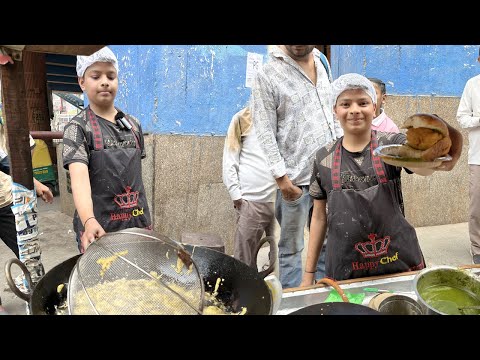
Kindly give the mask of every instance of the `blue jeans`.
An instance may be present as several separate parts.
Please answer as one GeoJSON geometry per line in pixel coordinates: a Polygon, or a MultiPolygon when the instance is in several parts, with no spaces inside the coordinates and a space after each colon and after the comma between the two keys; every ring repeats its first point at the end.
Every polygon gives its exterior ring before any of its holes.
{"type": "Polygon", "coordinates": [[[298,199],[294,201],[288,201],[284,200],[280,190],[277,191],[275,210],[275,215],[280,225],[281,231],[278,245],[279,269],[280,282],[283,288],[287,288],[296,287],[300,285],[302,277],[302,253],[304,246],[304,233],[305,227],[313,201],[309,193],[309,186],[300,186],[303,192],[302,196],[298,199]]]}

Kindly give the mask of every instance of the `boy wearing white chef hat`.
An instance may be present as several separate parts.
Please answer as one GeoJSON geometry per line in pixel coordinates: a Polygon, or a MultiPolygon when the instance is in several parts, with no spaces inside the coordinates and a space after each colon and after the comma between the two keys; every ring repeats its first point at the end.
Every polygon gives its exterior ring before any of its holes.
{"type": "Polygon", "coordinates": [[[114,102],[117,93],[119,66],[116,56],[107,46],[88,56],[77,56],[77,63],[76,67],[79,85],[88,98],[89,105],[65,126],[63,141],[63,161],[65,169],[69,170],[73,197],[76,209],[74,216],[73,224],[79,249],[82,254],[90,243],[106,233],[135,227],[142,228],[151,228],[151,220],[142,179],[141,160],[146,157],[143,134],[139,120],[115,107],[114,102]]]}
{"type": "MultiPolygon", "coordinates": [[[[342,280],[424,269],[425,265],[424,258],[418,242],[415,230],[405,219],[403,211],[403,198],[400,183],[401,167],[386,164],[372,152],[380,145],[403,144],[407,141],[405,134],[378,132],[371,129],[377,102],[375,89],[370,81],[362,75],[353,73],[343,75],[333,82],[333,110],[344,131],[344,136],[319,150],[316,154],[311,177],[310,193],[314,200],[314,204],[306,264],[301,286],[311,285],[314,281],[314,271],[325,236],[328,235],[326,254],[326,277],[336,280],[342,280]],[[326,210],[328,204],[328,217],[326,210]]],[[[420,175],[429,175],[440,168],[404,169],[409,173],[415,172],[420,175]]],[[[451,156],[456,160],[460,157],[461,147],[452,146],[451,156]]],[[[453,141],[461,137],[461,133],[447,125],[453,141]]]]}

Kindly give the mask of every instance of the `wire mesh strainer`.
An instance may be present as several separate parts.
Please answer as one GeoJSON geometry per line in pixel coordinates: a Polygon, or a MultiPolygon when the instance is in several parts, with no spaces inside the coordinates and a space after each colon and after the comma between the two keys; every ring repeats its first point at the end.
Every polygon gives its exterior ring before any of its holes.
{"type": "Polygon", "coordinates": [[[157,314],[201,314],[203,310],[204,286],[197,267],[182,245],[165,236],[157,234],[152,231],[134,228],[117,232],[108,233],[92,243],[79,259],[70,276],[68,290],[68,305],[70,314],[148,315],[157,314]]]}

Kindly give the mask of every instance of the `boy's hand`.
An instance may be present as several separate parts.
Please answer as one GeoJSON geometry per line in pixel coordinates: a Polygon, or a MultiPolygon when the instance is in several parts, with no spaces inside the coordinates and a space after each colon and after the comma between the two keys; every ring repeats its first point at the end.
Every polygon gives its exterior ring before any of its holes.
{"type": "Polygon", "coordinates": [[[306,273],[306,271],[303,275],[301,283],[299,286],[300,287],[310,286],[315,284],[315,273],[306,273]]]}
{"type": "Polygon", "coordinates": [[[84,230],[84,232],[81,238],[81,248],[80,250],[83,254],[90,244],[98,238],[106,234],[106,233],[103,228],[98,222],[97,220],[93,218],[94,219],[88,220],[84,230]]]}

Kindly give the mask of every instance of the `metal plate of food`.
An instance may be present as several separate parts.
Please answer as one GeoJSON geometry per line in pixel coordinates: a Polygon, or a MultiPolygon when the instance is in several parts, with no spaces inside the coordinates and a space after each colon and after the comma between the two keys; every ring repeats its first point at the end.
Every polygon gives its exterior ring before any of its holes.
{"type": "Polygon", "coordinates": [[[398,144],[391,144],[377,147],[374,151],[374,155],[379,157],[386,163],[395,166],[399,167],[414,168],[434,168],[440,165],[444,161],[451,161],[452,157],[448,154],[444,156],[437,158],[431,161],[424,161],[418,158],[406,158],[399,155],[399,149],[404,145],[398,144]]]}

